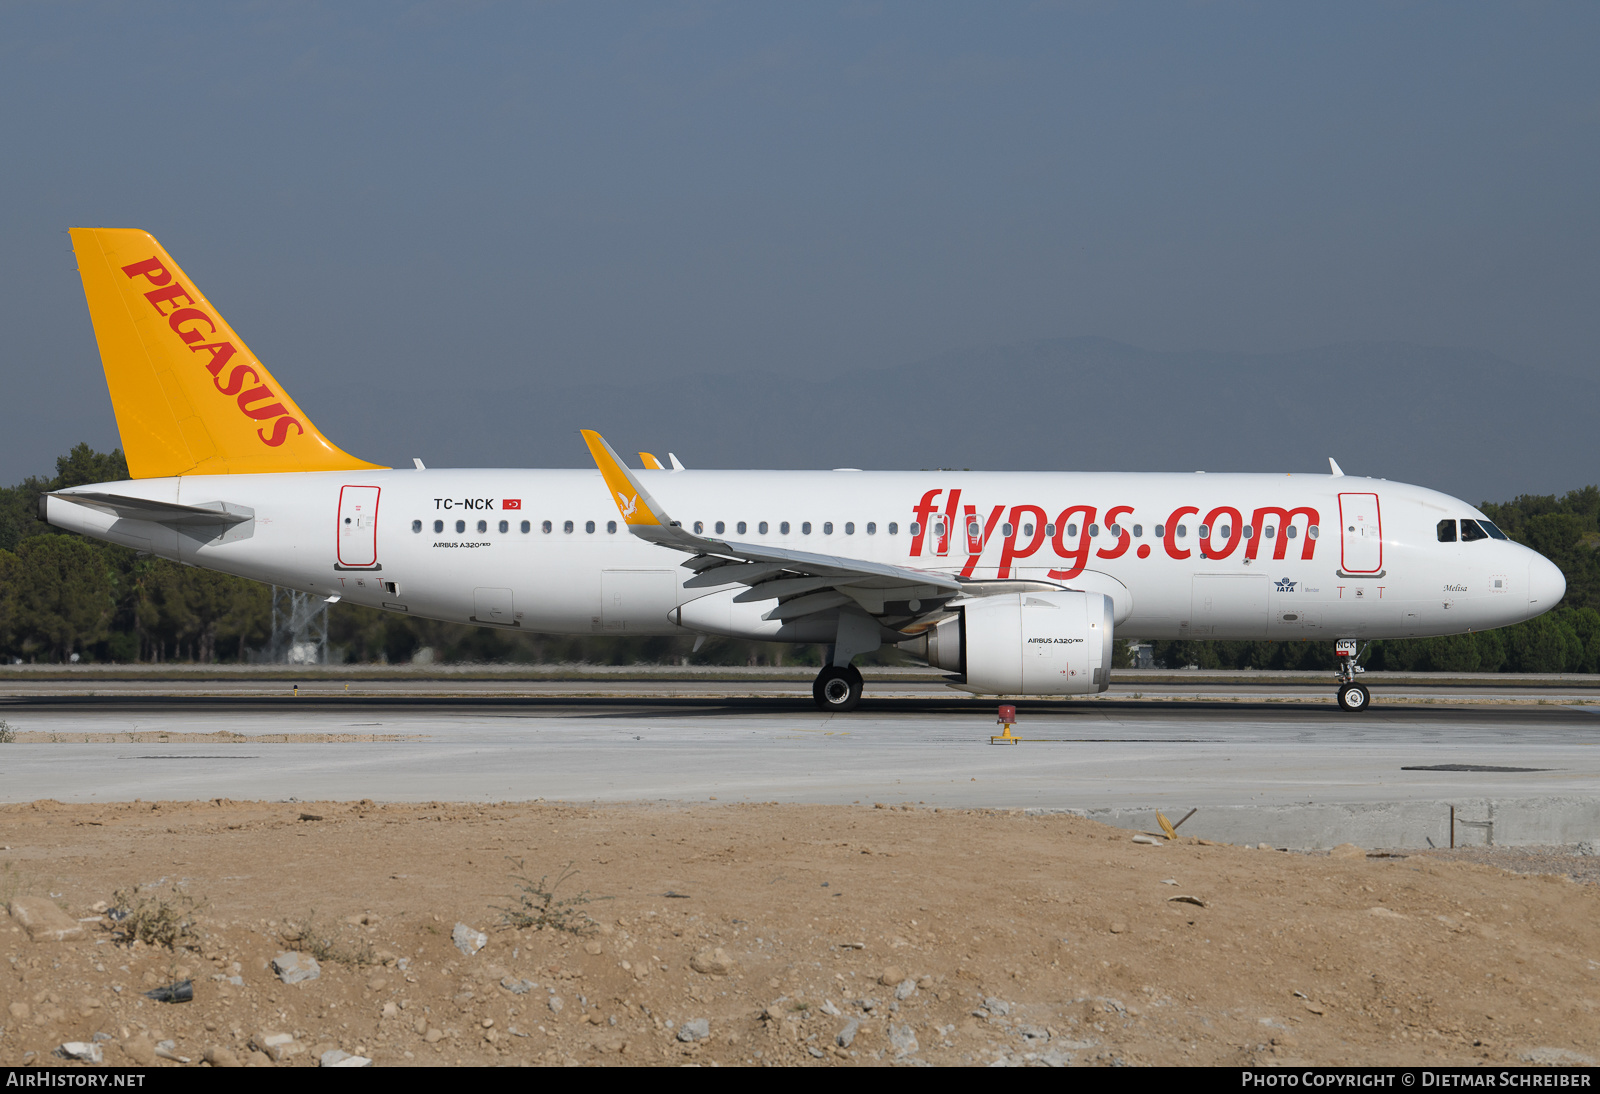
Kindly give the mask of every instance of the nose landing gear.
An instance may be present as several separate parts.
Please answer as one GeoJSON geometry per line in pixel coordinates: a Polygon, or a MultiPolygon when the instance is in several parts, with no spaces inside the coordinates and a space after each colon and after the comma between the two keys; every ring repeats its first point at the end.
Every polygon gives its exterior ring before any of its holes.
{"type": "Polygon", "coordinates": [[[1371,691],[1363,684],[1355,682],[1355,675],[1364,671],[1357,662],[1367,647],[1354,640],[1339,640],[1336,647],[1337,678],[1339,682],[1337,701],[1341,710],[1352,713],[1364,711],[1371,705],[1371,691]]]}
{"type": "Polygon", "coordinates": [[[1350,683],[1340,685],[1337,694],[1338,707],[1347,712],[1359,712],[1365,710],[1371,702],[1370,690],[1363,684],[1350,683]]]}

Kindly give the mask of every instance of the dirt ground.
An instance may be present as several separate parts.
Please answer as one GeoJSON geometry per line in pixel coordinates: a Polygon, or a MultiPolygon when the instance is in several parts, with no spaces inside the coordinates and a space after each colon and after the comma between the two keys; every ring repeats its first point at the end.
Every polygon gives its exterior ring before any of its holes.
{"type": "MultiPolygon", "coordinates": [[[[67,805],[46,801],[0,807],[0,897],[45,897],[85,924],[80,941],[35,942],[16,920],[0,918],[0,1065],[59,1063],[57,1045],[98,1040],[106,1063],[313,1065],[334,1049],[390,1066],[412,1064],[681,1064],[837,1066],[871,1064],[1581,1064],[1600,1054],[1600,888],[1553,872],[1521,873],[1440,855],[1299,854],[1181,840],[1134,844],[1131,833],[1060,815],[937,810],[896,802],[840,808],[768,805],[624,806],[212,802],[67,805]],[[113,921],[117,893],[138,887],[148,909],[199,905],[176,949],[119,940],[133,920],[113,921]],[[568,862],[578,872],[554,887],[545,928],[505,926],[506,909],[526,910],[524,887],[547,892],[568,862]],[[270,963],[296,948],[321,955],[319,978],[285,984],[270,963]],[[162,1004],[143,993],[184,978],[193,981],[193,1001],[162,1004]],[[456,945],[457,923],[488,936],[470,955],[456,945]]],[[[1546,872],[1591,862],[1546,851],[1525,859],[1546,872]]]]}

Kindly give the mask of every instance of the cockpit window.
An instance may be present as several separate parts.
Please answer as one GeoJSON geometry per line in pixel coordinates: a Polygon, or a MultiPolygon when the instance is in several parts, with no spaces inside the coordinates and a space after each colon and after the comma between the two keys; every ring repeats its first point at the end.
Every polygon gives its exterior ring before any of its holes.
{"type": "Polygon", "coordinates": [[[1457,528],[1455,519],[1446,519],[1438,522],[1437,529],[1437,538],[1440,543],[1457,542],[1457,528]]]}
{"type": "Polygon", "coordinates": [[[1460,522],[1461,530],[1461,541],[1469,542],[1488,538],[1488,533],[1481,528],[1476,520],[1463,518],[1460,522]]]}
{"type": "Polygon", "coordinates": [[[1488,520],[1479,518],[1477,522],[1492,538],[1503,540],[1510,538],[1494,524],[1488,520]]]}

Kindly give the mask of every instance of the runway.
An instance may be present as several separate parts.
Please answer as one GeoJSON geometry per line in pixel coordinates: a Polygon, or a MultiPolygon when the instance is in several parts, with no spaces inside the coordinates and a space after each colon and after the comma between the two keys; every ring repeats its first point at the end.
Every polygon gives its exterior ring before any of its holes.
{"type": "Polygon", "coordinates": [[[299,696],[250,694],[58,693],[0,698],[0,716],[28,742],[0,747],[0,795],[9,802],[192,799],[487,801],[914,803],[937,807],[1076,811],[1126,827],[1155,829],[1157,808],[1173,819],[1197,808],[1183,832],[1209,838],[1312,847],[1350,841],[1369,846],[1448,846],[1454,809],[1456,844],[1571,843],[1600,838],[1600,703],[1581,696],[1509,705],[1474,695],[1468,703],[1382,702],[1360,715],[1341,714],[1326,697],[1215,700],[1132,698],[1022,703],[1018,746],[991,746],[995,704],[931,692],[918,697],[870,699],[849,716],[815,712],[803,684],[764,684],[775,693],[729,695],[727,685],[693,684],[694,695],[350,694],[327,682],[299,696]],[[111,735],[100,743],[70,743],[85,733],[111,735]],[[297,744],[266,741],[283,733],[311,739],[297,744]]]}

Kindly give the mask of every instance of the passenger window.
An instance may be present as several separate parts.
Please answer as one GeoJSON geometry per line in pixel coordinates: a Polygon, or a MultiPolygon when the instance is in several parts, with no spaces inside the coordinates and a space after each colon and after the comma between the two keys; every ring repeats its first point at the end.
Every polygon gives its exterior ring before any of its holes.
{"type": "Polygon", "coordinates": [[[887,533],[890,535],[894,535],[898,534],[898,526],[897,522],[890,522],[887,527],[887,533]]]}
{"type": "Polygon", "coordinates": [[[423,528],[423,522],[420,520],[414,520],[412,523],[412,529],[414,533],[420,533],[423,528]]]}
{"type": "Polygon", "coordinates": [[[1120,525],[1114,524],[1109,526],[1108,530],[1111,536],[1117,538],[1121,538],[1122,534],[1122,530],[1120,525]]]}
{"type": "Polygon", "coordinates": [[[1134,538],[1142,538],[1143,530],[1142,525],[1136,523],[1132,528],[1132,534],[1134,538]]]}
{"type": "Polygon", "coordinates": [[[1307,530],[1307,534],[1310,539],[1318,539],[1320,532],[1319,526],[1315,525],[1310,525],[1307,530]]]}
{"type": "Polygon", "coordinates": [[[614,521],[607,521],[606,531],[611,534],[615,534],[617,530],[617,523],[614,521]]]}
{"type": "Polygon", "coordinates": [[[523,520],[520,524],[520,531],[525,534],[529,533],[531,530],[531,521],[523,520]]]}
{"type": "Polygon", "coordinates": [[[1187,534],[1187,526],[1181,524],[1177,527],[1176,536],[1179,538],[1184,538],[1187,534]]]}
{"type": "Polygon", "coordinates": [[[585,523],[585,531],[590,534],[594,533],[596,526],[594,521],[590,520],[585,523]]]}
{"type": "Polygon", "coordinates": [[[441,520],[435,520],[433,524],[433,530],[436,534],[444,532],[444,522],[441,520]]]}
{"type": "Polygon", "coordinates": [[[801,529],[802,534],[807,535],[811,534],[812,527],[810,522],[802,522],[801,529]]]}
{"type": "Polygon", "coordinates": [[[693,526],[694,533],[698,535],[703,534],[704,530],[703,522],[696,521],[693,526]]]}
{"type": "Polygon", "coordinates": [[[1027,523],[1022,526],[1022,533],[1024,537],[1032,538],[1034,532],[1034,525],[1030,523],[1027,523]]]}
{"type": "Polygon", "coordinates": [[[1097,538],[1100,533],[1100,528],[1098,524],[1091,524],[1089,527],[1089,536],[1092,538],[1097,538]]]}
{"type": "Polygon", "coordinates": [[[1045,527],[1045,535],[1048,537],[1054,537],[1056,531],[1056,527],[1054,523],[1048,523],[1045,527]]]}
{"type": "Polygon", "coordinates": [[[845,527],[845,535],[853,535],[855,531],[855,526],[853,522],[846,522],[845,527]]]}
{"type": "Polygon", "coordinates": [[[767,521],[763,521],[758,523],[758,532],[762,535],[767,535],[769,526],[767,521]]]}
{"type": "Polygon", "coordinates": [[[466,524],[464,520],[457,520],[455,523],[455,530],[457,534],[461,534],[465,532],[466,528],[466,524]]]}
{"type": "MultiPolygon", "coordinates": [[[[915,536],[921,534],[921,529],[920,522],[913,521],[908,524],[908,534],[915,536]]],[[[891,534],[895,525],[891,525],[891,534]]]]}
{"type": "Polygon", "coordinates": [[[1218,534],[1222,539],[1226,540],[1231,538],[1231,526],[1225,526],[1220,527],[1218,534]]]}
{"type": "Polygon", "coordinates": [[[1470,542],[1488,538],[1487,533],[1483,531],[1474,519],[1462,519],[1460,522],[1461,542],[1470,542]]]}
{"type": "Polygon", "coordinates": [[[934,523],[932,527],[933,535],[937,538],[942,538],[945,533],[945,526],[942,520],[934,523]]]}
{"type": "Polygon", "coordinates": [[[716,521],[714,527],[716,534],[720,535],[725,533],[725,522],[721,521],[716,521]]]}
{"type": "Polygon", "coordinates": [[[1264,538],[1269,539],[1275,538],[1275,527],[1268,525],[1263,530],[1264,538]]]}
{"type": "Polygon", "coordinates": [[[1207,538],[1210,534],[1210,527],[1206,524],[1202,524],[1198,526],[1198,535],[1202,538],[1207,538]]]}
{"type": "Polygon", "coordinates": [[[741,521],[737,523],[736,528],[737,533],[741,535],[746,534],[747,526],[746,522],[741,521]]]}
{"type": "Polygon", "coordinates": [[[780,534],[785,536],[790,534],[790,523],[785,521],[780,523],[780,534]]]}
{"type": "Polygon", "coordinates": [[[1076,537],[1078,533],[1078,526],[1074,524],[1069,524],[1067,527],[1066,534],[1068,538],[1076,537]]]}
{"type": "Polygon", "coordinates": [[[563,521],[563,532],[569,534],[574,531],[574,524],[572,520],[563,521]]]}
{"type": "Polygon", "coordinates": [[[1008,522],[1002,524],[1001,528],[1002,538],[1010,538],[1014,533],[1014,527],[1008,522]]]}
{"type": "Polygon", "coordinates": [[[547,534],[551,533],[553,529],[552,522],[548,520],[542,521],[541,528],[543,533],[547,534]]]}
{"type": "Polygon", "coordinates": [[[1243,527],[1242,532],[1243,538],[1247,540],[1254,538],[1254,527],[1251,525],[1247,525],[1243,527]]]}
{"type": "Polygon", "coordinates": [[[479,520],[476,524],[476,529],[479,534],[487,533],[488,529],[488,522],[485,520],[479,520]]]}
{"type": "Polygon", "coordinates": [[[498,527],[500,533],[505,533],[509,531],[509,522],[505,520],[500,520],[498,527]]]}
{"type": "Polygon", "coordinates": [[[833,526],[832,522],[824,522],[823,527],[823,534],[828,535],[833,534],[833,526]]]}
{"type": "Polygon", "coordinates": [[[868,522],[866,526],[866,534],[871,535],[876,534],[877,527],[875,522],[868,522]]]}
{"type": "Polygon", "coordinates": [[[978,538],[981,533],[981,526],[976,522],[970,522],[967,527],[967,535],[974,539],[978,538]]]}
{"type": "Polygon", "coordinates": [[[1162,524],[1157,524],[1154,528],[1154,535],[1158,538],[1163,538],[1165,535],[1165,526],[1162,524]]]}
{"type": "Polygon", "coordinates": [[[1291,525],[1286,528],[1286,535],[1291,539],[1297,538],[1298,534],[1298,528],[1291,525]]]}

